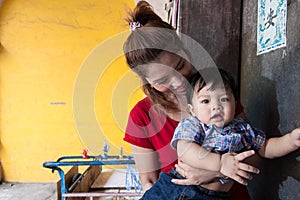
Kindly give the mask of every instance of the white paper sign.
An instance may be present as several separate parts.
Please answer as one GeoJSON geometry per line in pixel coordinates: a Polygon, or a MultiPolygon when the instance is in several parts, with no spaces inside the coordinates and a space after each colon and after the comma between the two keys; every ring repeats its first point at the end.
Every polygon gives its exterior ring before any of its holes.
{"type": "Polygon", "coordinates": [[[286,30],[287,8],[287,0],[258,0],[258,10],[257,33],[257,55],[263,54],[282,47],[286,47],[286,30]]]}

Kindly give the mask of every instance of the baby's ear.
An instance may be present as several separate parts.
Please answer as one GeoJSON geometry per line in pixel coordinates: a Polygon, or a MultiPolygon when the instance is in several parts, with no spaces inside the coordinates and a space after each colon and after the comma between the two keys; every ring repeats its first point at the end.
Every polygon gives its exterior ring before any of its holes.
{"type": "Polygon", "coordinates": [[[187,107],[187,112],[194,116],[195,116],[195,114],[193,106],[190,104],[188,104],[187,107]]]}

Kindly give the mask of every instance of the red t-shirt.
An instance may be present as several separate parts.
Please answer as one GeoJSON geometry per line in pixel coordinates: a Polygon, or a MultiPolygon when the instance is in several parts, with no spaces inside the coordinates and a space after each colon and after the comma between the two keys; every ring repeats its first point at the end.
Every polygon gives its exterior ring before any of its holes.
{"type": "Polygon", "coordinates": [[[158,153],[161,171],[168,173],[171,168],[174,168],[177,161],[177,154],[175,150],[171,147],[170,143],[173,137],[174,131],[177,126],[179,122],[172,119],[168,117],[162,113],[158,113],[148,98],[144,98],[143,100],[139,101],[131,111],[129,117],[125,135],[124,140],[134,145],[145,148],[153,149],[158,153]]]}

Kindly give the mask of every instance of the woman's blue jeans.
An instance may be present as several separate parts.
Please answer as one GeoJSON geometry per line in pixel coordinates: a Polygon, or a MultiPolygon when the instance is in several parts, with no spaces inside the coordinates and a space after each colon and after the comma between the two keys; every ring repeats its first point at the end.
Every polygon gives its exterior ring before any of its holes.
{"type": "Polygon", "coordinates": [[[141,200],[228,200],[229,196],[227,192],[211,191],[200,186],[196,185],[192,185],[188,186],[175,184],[170,181],[174,178],[178,178],[182,179],[183,177],[173,169],[172,169],[169,174],[162,172],[157,182],[148,190],[144,194],[141,200]]]}

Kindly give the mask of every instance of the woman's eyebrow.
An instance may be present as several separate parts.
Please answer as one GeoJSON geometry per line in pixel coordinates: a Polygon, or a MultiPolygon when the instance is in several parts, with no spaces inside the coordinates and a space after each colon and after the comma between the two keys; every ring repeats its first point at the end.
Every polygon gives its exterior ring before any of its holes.
{"type": "Polygon", "coordinates": [[[180,67],[181,63],[182,65],[183,59],[184,58],[180,58],[180,59],[175,67],[175,69],[181,68],[180,67]]]}
{"type": "Polygon", "coordinates": [[[163,78],[160,78],[152,81],[155,82],[163,82],[167,80],[167,78],[165,77],[161,77],[163,78]]]}

